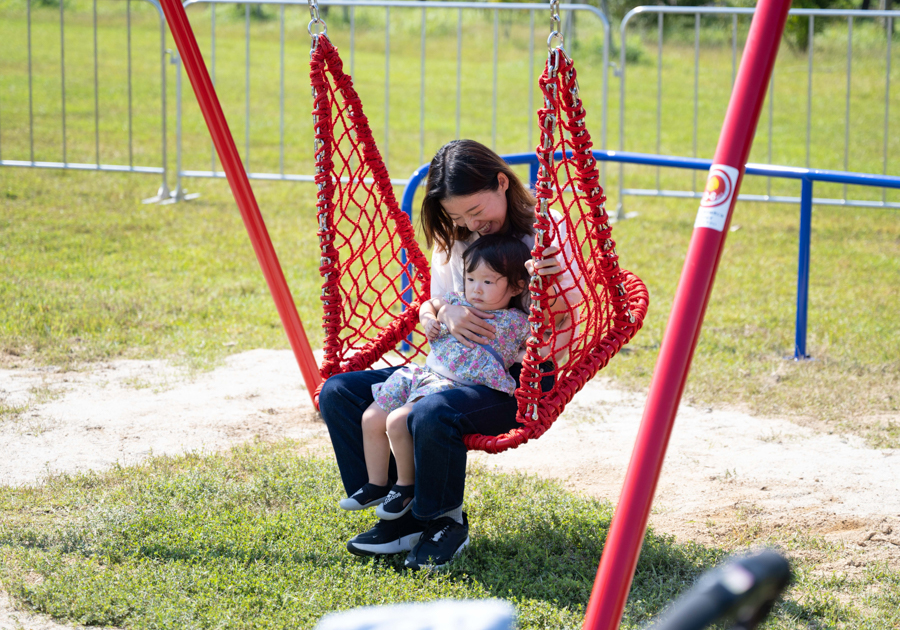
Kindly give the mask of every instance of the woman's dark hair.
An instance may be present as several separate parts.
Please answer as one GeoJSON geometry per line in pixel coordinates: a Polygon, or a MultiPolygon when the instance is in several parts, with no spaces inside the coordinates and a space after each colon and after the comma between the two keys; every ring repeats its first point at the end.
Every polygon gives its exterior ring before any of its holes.
{"type": "Polygon", "coordinates": [[[439,149],[430,165],[426,185],[426,194],[422,204],[420,221],[429,249],[435,243],[448,257],[454,242],[458,240],[465,241],[473,234],[468,228],[456,226],[444,209],[441,202],[451,197],[466,196],[484,191],[496,191],[499,186],[498,174],[503,173],[509,182],[506,192],[507,206],[507,216],[504,233],[520,237],[533,232],[535,198],[503,159],[492,150],[476,141],[463,139],[450,142],[439,149]]]}
{"type": "Polygon", "coordinates": [[[510,306],[526,312],[524,298],[527,292],[529,277],[525,264],[531,257],[531,253],[528,247],[519,239],[507,234],[492,234],[482,236],[467,247],[462,256],[464,269],[466,273],[471,273],[483,262],[497,273],[506,278],[510,286],[519,287],[523,290],[511,299],[510,306]]]}

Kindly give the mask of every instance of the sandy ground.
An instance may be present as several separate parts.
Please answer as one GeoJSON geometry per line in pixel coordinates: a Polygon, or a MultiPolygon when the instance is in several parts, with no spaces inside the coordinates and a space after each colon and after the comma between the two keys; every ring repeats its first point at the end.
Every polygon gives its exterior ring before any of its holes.
{"type": "MultiPolygon", "coordinates": [[[[0,370],[0,405],[27,407],[17,418],[0,422],[0,485],[38,484],[48,474],[104,469],[117,463],[129,465],[151,455],[220,450],[251,439],[293,438],[328,454],[327,431],[312,406],[290,351],[255,350],[231,356],[221,368],[192,378],[163,361],[116,361],[79,372],[20,368],[0,370]]],[[[820,568],[853,573],[870,562],[885,561],[900,570],[900,450],[871,450],[857,437],[816,432],[783,419],[754,417],[731,409],[681,407],[673,432],[663,473],[658,485],[651,525],[680,539],[711,543],[749,527],[761,533],[780,529],[820,535],[842,545],[842,552],[820,568]]],[[[598,377],[579,394],[551,430],[538,441],[500,455],[477,454],[472,458],[493,469],[521,471],[562,480],[569,489],[616,502],[643,411],[645,396],[615,390],[608,381],[598,377]]],[[[67,627],[17,609],[0,593],[0,629],[58,630],[67,627]]]]}

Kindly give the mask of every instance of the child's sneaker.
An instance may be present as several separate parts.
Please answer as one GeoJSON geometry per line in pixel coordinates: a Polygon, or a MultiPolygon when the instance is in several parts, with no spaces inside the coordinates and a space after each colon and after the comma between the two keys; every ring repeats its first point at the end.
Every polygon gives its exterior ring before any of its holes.
{"type": "Polygon", "coordinates": [[[365,509],[381,504],[385,499],[388,494],[390,486],[379,486],[369,483],[367,483],[351,496],[341,500],[339,504],[341,508],[352,511],[365,509]]]}
{"type": "Polygon", "coordinates": [[[376,508],[376,515],[380,518],[386,520],[394,520],[406,514],[411,508],[414,495],[415,485],[402,486],[395,484],[385,498],[383,503],[376,508]]]}

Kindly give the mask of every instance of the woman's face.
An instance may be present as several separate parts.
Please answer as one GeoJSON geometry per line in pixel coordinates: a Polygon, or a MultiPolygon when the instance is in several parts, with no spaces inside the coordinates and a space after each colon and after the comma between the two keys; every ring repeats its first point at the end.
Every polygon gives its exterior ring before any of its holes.
{"type": "Polygon", "coordinates": [[[507,218],[507,206],[506,191],[509,185],[509,179],[502,173],[498,173],[498,189],[482,191],[471,195],[449,197],[442,200],[441,204],[447,214],[455,225],[466,228],[481,235],[497,233],[504,231],[507,218]]]}

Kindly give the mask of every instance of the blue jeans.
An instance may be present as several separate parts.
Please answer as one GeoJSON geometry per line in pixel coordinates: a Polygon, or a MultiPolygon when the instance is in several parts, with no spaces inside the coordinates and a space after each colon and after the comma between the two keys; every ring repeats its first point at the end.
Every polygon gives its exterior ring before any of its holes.
{"type": "MultiPolygon", "coordinates": [[[[517,400],[508,394],[479,385],[456,388],[427,396],[416,402],[408,418],[408,427],[413,439],[416,476],[415,500],[411,511],[418,520],[428,521],[463,504],[467,451],[462,438],[467,434],[501,435],[516,427],[517,400]]],[[[374,401],[370,386],[385,380],[396,368],[336,374],[326,381],[320,393],[319,402],[320,411],[329,431],[344,487],[349,496],[369,481],[364,458],[361,422],[363,411],[374,401]]],[[[545,391],[554,384],[552,377],[545,377],[542,386],[545,391]]],[[[510,371],[517,383],[520,367],[517,363],[510,371]]],[[[389,476],[395,480],[396,474],[392,460],[389,476]]]]}

